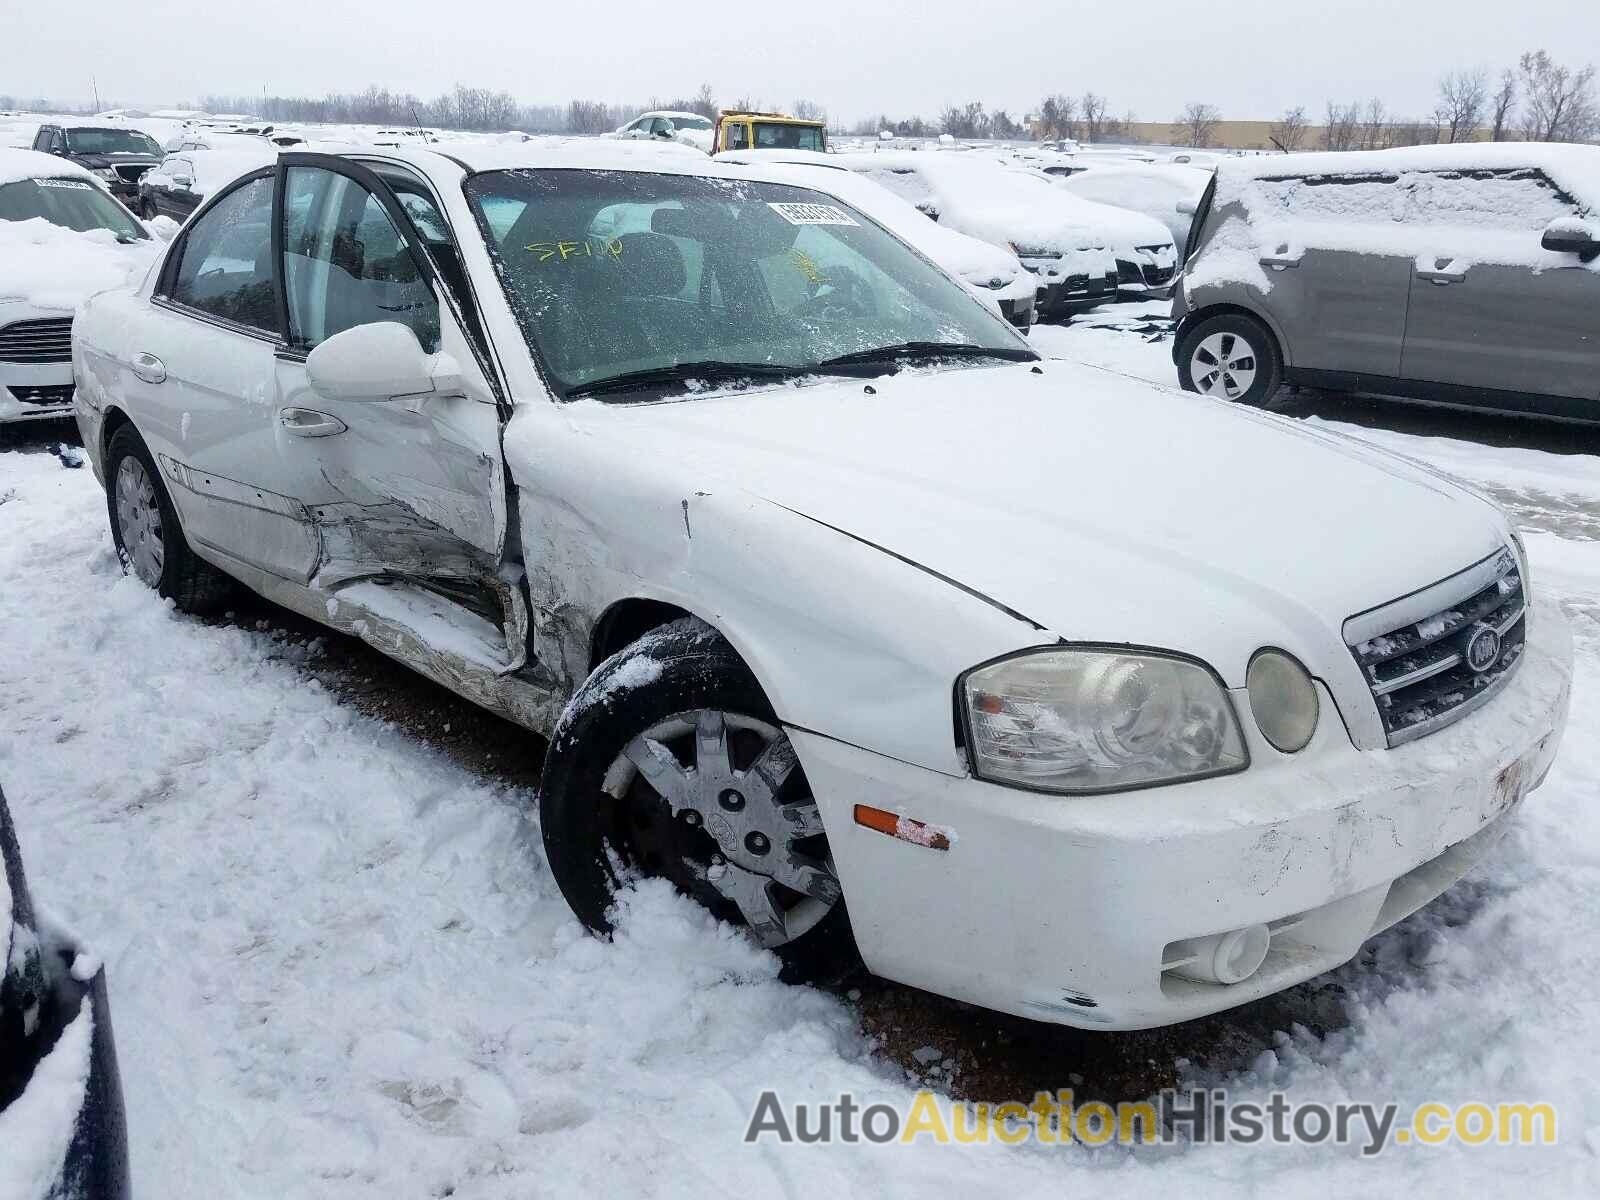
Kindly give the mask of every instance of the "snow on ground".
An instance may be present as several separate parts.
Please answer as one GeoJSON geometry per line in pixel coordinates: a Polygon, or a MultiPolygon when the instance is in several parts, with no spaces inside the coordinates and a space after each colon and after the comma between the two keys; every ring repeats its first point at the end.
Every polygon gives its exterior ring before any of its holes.
{"type": "MultiPolygon", "coordinates": [[[[1571,726],[1560,761],[1489,861],[1428,910],[1375,941],[1339,978],[1351,997],[1352,1023],[1327,1037],[1284,1029],[1275,1048],[1220,1079],[1245,1099],[1283,1086],[1294,1100],[1550,1100],[1560,1109],[1560,1144],[1536,1149],[1398,1147],[1371,1163],[1349,1148],[1232,1146],[1132,1152],[1064,1147],[745,1147],[740,1140],[759,1092],[772,1086],[788,1100],[910,1101],[902,1071],[874,1057],[847,1006],[826,994],[777,982],[775,961],[659,886],[637,893],[610,945],[582,935],[547,874],[530,793],[489,784],[396,730],[340,704],[297,666],[301,651],[265,633],[182,618],[117,571],[94,478],[49,454],[0,453],[0,766],[39,901],[82,931],[107,963],[138,1191],[178,1197],[547,1196],[1060,1195],[1109,1189],[1116,1196],[1405,1194],[1422,1197],[1528,1190],[1539,1196],[1600,1195],[1600,736],[1600,544],[1544,530],[1529,537],[1534,587],[1560,596],[1573,621],[1579,658],[1571,726]]],[[[1556,498],[1593,487],[1596,464],[1531,452],[1501,452],[1389,435],[1434,462],[1458,453],[1488,475],[1498,455],[1518,482],[1556,498]]],[[[1036,329],[1038,345],[1153,376],[1170,368],[1166,347],[1125,331],[1036,329]]]]}

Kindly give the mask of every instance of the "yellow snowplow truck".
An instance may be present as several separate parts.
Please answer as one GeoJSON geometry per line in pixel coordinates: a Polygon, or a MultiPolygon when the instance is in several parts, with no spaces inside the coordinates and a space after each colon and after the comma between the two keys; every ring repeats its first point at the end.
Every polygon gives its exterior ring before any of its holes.
{"type": "Polygon", "coordinates": [[[778,149],[826,152],[825,122],[818,120],[804,119],[771,112],[727,111],[719,113],[715,133],[714,152],[755,149],[778,149]]]}

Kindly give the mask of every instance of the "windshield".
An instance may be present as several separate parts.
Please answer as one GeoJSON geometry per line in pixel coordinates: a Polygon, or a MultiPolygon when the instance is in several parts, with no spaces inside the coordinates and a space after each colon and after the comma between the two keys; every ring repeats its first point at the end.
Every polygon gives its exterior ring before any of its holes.
{"type": "Polygon", "coordinates": [[[466,185],[501,281],[529,344],[563,395],[638,372],[662,372],[687,364],[801,372],[845,356],[913,343],[956,347],[968,357],[1033,357],[1023,339],[952,280],[860,213],[821,193],[790,185],[639,172],[528,169],[478,174],[466,185]]]}
{"type": "Polygon", "coordinates": [[[755,147],[761,149],[794,149],[811,151],[819,153],[825,152],[824,135],[821,127],[773,123],[756,122],[754,126],[755,147]]]}
{"type": "Polygon", "coordinates": [[[65,131],[68,148],[75,154],[117,154],[121,153],[159,155],[162,150],[156,141],[142,132],[130,130],[94,128],[76,128],[65,131]]]}
{"type": "Polygon", "coordinates": [[[0,220],[21,221],[38,218],[77,232],[105,229],[115,233],[121,242],[145,238],[147,234],[131,215],[96,186],[84,180],[65,178],[25,179],[0,186],[0,220]]]}
{"type": "Polygon", "coordinates": [[[680,129],[709,130],[713,127],[711,122],[704,118],[684,115],[670,117],[674,126],[680,129]]]}

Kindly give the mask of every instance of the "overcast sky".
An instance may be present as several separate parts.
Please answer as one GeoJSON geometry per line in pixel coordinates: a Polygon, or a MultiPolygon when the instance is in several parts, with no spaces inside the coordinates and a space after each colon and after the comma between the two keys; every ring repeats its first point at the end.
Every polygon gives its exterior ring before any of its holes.
{"type": "Polygon", "coordinates": [[[371,82],[429,97],[459,81],[511,91],[522,102],[564,103],[575,97],[631,103],[688,94],[705,81],[725,103],[746,96],[780,106],[806,96],[849,122],[875,113],[935,115],[944,104],[976,99],[1019,115],[1050,91],[1104,93],[1118,115],[1132,109],[1140,119],[1170,121],[1189,100],[1214,103],[1230,118],[1268,118],[1297,103],[1319,113],[1326,100],[1382,97],[1393,110],[1419,116],[1432,108],[1439,72],[1456,67],[1509,65],[1521,50],[1542,46],[1574,65],[1600,60],[1600,0],[1110,0],[1024,4],[974,0],[861,0],[852,4],[704,3],[699,0],[610,0],[593,4],[519,0],[279,0],[270,4],[195,4],[182,0],[72,0],[71,4],[0,0],[12,14],[0,20],[0,94],[68,100],[88,99],[92,75],[106,104],[178,103],[214,93],[314,94],[361,90],[371,82]]]}

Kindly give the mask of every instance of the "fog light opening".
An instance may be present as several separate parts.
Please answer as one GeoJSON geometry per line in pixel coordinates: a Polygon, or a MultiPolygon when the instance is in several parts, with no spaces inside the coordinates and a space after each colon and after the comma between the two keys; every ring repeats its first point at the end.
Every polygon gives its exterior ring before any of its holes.
{"type": "Polygon", "coordinates": [[[1270,947],[1271,934],[1267,924],[1257,924],[1224,933],[1196,939],[1188,944],[1189,951],[1184,960],[1167,968],[1173,974],[1196,981],[1229,985],[1240,983],[1254,975],[1264,962],[1270,947]]]}

